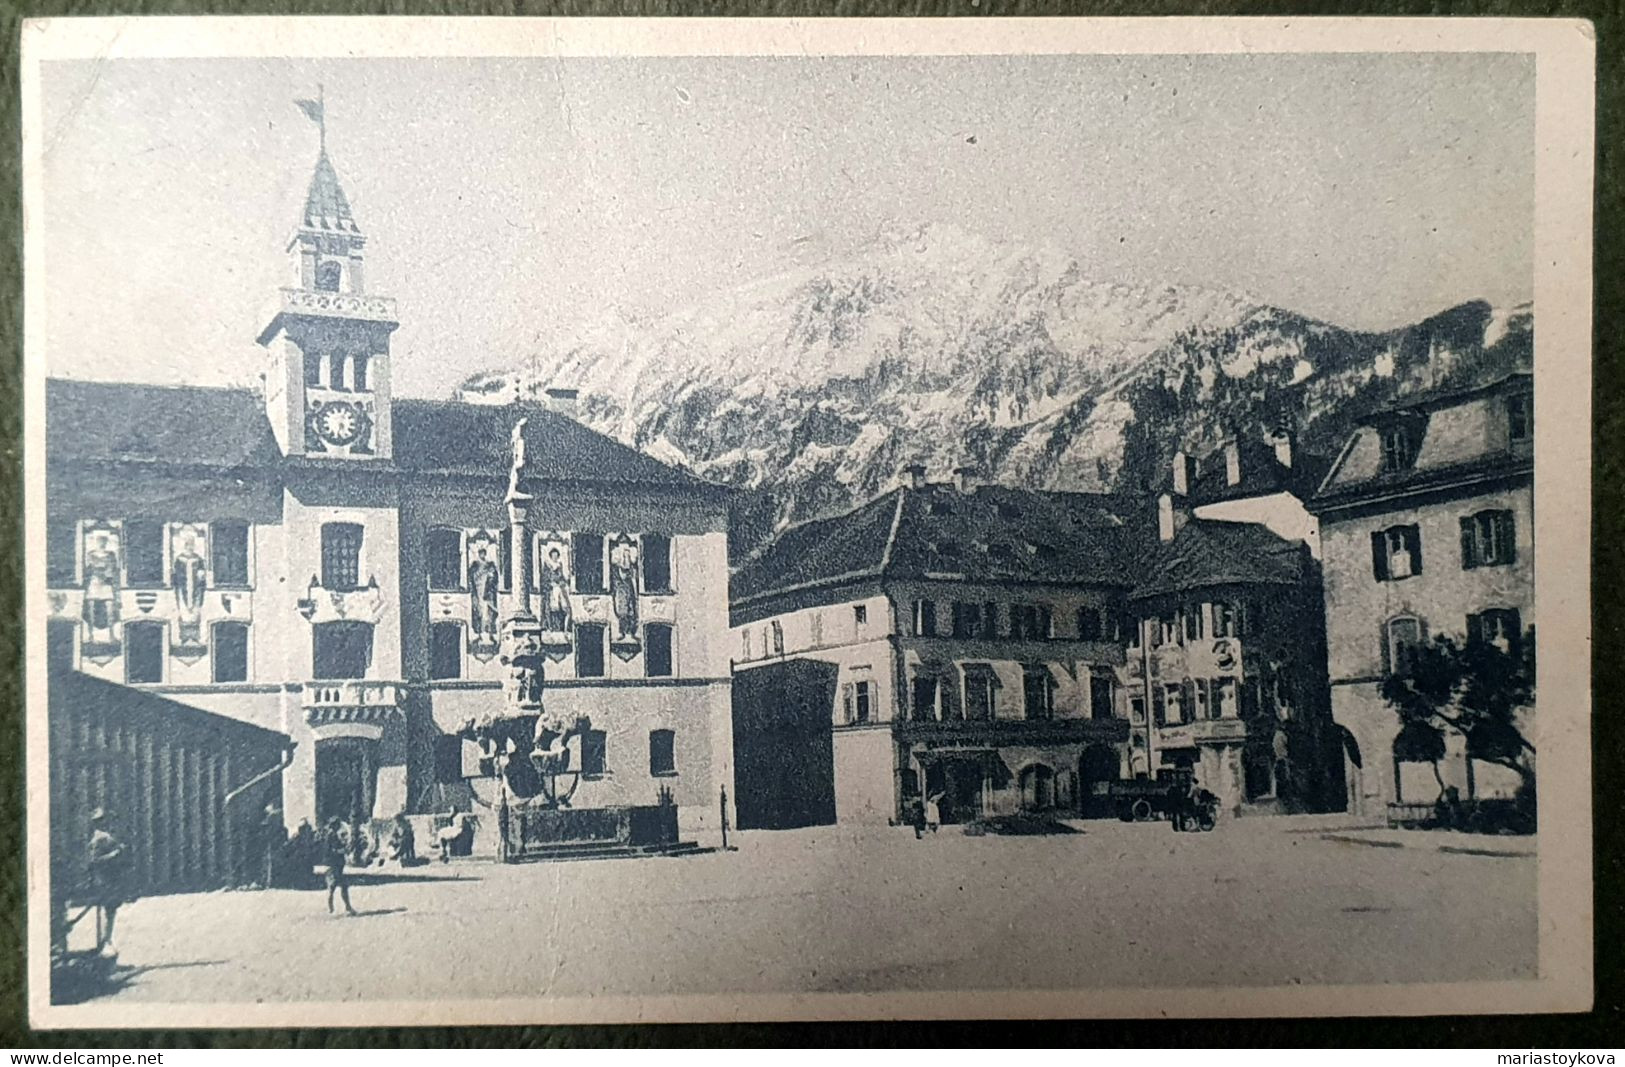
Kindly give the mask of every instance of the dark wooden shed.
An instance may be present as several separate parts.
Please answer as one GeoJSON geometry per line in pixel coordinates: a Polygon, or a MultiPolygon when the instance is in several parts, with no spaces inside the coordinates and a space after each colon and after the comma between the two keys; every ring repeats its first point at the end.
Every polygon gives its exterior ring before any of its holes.
{"type": "Polygon", "coordinates": [[[112,831],[128,845],[130,888],[138,895],[207,890],[245,880],[269,805],[281,805],[281,773],[293,743],[286,735],[198,709],[151,692],[97,679],[73,670],[53,670],[49,682],[50,849],[52,896],[57,903],[78,900],[85,884],[91,814],[100,807],[108,813],[112,831]]]}

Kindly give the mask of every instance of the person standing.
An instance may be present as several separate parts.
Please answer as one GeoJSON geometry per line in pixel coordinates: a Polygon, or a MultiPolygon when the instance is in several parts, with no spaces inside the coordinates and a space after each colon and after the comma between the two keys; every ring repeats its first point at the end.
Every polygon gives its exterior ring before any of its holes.
{"type": "Polygon", "coordinates": [[[88,848],[88,864],[92,899],[91,903],[101,909],[102,922],[98,924],[97,952],[101,952],[111,944],[118,908],[130,899],[128,883],[128,853],[125,845],[111,830],[111,816],[105,809],[97,808],[91,815],[92,830],[88,848]]]}
{"type": "Polygon", "coordinates": [[[264,809],[259,829],[260,873],[260,888],[272,889],[279,879],[279,860],[285,849],[288,840],[281,811],[274,803],[264,809]]]}
{"type": "MultiPolygon", "coordinates": [[[[409,821],[404,813],[399,813],[394,818],[388,846],[388,859],[392,859],[404,868],[416,865],[418,861],[415,852],[415,834],[409,821]]],[[[380,865],[385,861],[380,858],[380,865]]]]}
{"type": "Polygon", "coordinates": [[[343,822],[336,816],[329,820],[322,838],[323,859],[326,867],[327,909],[331,915],[334,911],[334,894],[336,889],[340,895],[347,913],[352,916],[357,914],[351,902],[348,890],[349,886],[345,868],[347,859],[348,843],[343,822]]]}

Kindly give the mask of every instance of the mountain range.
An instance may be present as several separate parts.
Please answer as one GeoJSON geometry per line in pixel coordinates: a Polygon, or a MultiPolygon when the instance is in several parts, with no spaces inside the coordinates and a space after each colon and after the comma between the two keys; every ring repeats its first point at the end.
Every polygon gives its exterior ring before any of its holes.
{"type": "Polygon", "coordinates": [[[736,550],[743,551],[786,523],[843,509],[891,487],[905,464],[922,463],[936,479],[965,464],[998,483],[1044,489],[1133,491],[1158,481],[1176,448],[1200,455],[1232,434],[1245,436],[1290,429],[1309,451],[1333,455],[1357,417],[1406,395],[1530,361],[1533,308],[1498,309],[1481,300],[1465,303],[1408,326],[1381,332],[1349,330],[1231,293],[1189,286],[1142,287],[1093,279],[1077,258],[1057,249],[1014,247],[938,224],[909,233],[883,235],[857,254],[713,294],[691,306],[647,321],[616,314],[566,341],[538,340],[522,365],[472,376],[459,388],[463,399],[505,403],[560,385],[580,390],[578,417],[595,429],[741,492],[735,514],[736,550]]]}

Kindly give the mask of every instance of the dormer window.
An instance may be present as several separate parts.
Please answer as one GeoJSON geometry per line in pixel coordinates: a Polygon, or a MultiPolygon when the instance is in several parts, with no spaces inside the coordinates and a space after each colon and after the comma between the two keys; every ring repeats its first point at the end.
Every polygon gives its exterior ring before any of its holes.
{"type": "Polygon", "coordinates": [[[1416,457],[1416,436],[1413,426],[1406,424],[1396,424],[1385,427],[1381,432],[1382,452],[1382,469],[1384,473],[1393,473],[1409,470],[1414,465],[1416,457]]]}
{"type": "Polygon", "coordinates": [[[342,276],[342,266],[336,261],[328,260],[319,264],[316,271],[315,282],[317,291],[332,292],[339,292],[342,276]]]}

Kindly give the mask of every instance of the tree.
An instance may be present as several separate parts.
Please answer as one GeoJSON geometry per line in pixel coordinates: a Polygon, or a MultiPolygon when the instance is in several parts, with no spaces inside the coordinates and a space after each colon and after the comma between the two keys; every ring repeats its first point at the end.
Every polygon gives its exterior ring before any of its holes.
{"type": "Polygon", "coordinates": [[[1401,728],[1395,743],[1395,757],[1403,761],[1432,763],[1443,796],[1444,787],[1437,763],[1444,756],[1446,730],[1466,737],[1468,757],[1507,768],[1520,775],[1520,798],[1532,805],[1535,797],[1535,747],[1524,736],[1517,722],[1519,710],[1535,705],[1535,630],[1531,626],[1513,648],[1501,643],[1470,639],[1464,643],[1448,635],[1438,635],[1432,642],[1413,649],[1405,670],[1390,675],[1382,684],[1382,695],[1400,718],[1401,728]]]}

